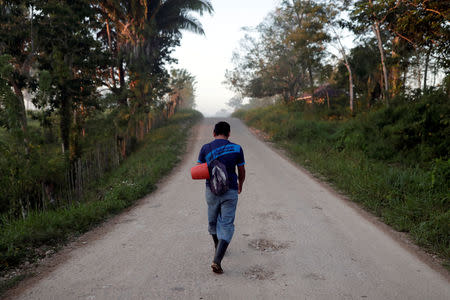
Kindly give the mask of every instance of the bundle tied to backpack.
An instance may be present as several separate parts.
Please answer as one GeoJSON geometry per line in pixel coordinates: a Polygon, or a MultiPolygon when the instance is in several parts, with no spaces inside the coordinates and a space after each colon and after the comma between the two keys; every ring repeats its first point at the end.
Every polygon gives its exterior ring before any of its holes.
{"type": "MultiPolygon", "coordinates": [[[[210,152],[213,158],[208,165],[209,172],[210,176],[210,189],[212,193],[218,196],[225,194],[229,189],[229,182],[228,173],[226,167],[223,163],[219,161],[217,156],[214,156],[214,151],[211,150],[210,152]]],[[[224,147],[224,152],[230,142],[228,142],[224,147]]]]}
{"type": "Polygon", "coordinates": [[[226,167],[224,164],[217,159],[213,159],[208,166],[209,171],[210,175],[210,188],[213,194],[219,196],[224,194],[228,191],[229,187],[229,181],[227,172],[226,167]]]}
{"type": "Polygon", "coordinates": [[[192,179],[197,180],[199,180],[210,179],[210,175],[208,165],[207,163],[201,163],[203,164],[199,164],[191,168],[191,173],[192,179]]]}
{"type": "MultiPolygon", "coordinates": [[[[208,163],[199,164],[191,169],[191,173],[192,179],[209,179],[210,185],[210,189],[212,193],[218,196],[225,194],[229,189],[229,180],[227,171],[226,167],[223,163],[219,161],[217,157],[213,157],[213,159],[208,163]]],[[[214,153],[211,150],[210,152],[213,156],[214,153]]]]}

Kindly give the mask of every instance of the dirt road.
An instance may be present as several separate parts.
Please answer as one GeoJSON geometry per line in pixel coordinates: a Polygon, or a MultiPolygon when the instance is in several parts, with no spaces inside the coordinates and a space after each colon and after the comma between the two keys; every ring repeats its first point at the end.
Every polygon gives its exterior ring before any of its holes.
{"type": "Polygon", "coordinates": [[[213,244],[207,232],[206,206],[204,198],[204,182],[190,180],[189,168],[195,163],[200,146],[211,139],[212,126],[218,119],[206,119],[198,126],[194,143],[181,164],[161,187],[130,211],[118,217],[115,226],[110,221],[105,234],[70,252],[70,256],[53,271],[22,291],[18,298],[23,299],[450,299],[450,282],[420,260],[411,252],[360,214],[346,202],[294,166],[252,135],[239,120],[229,119],[232,129],[231,140],[242,145],[245,152],[247,165],[247,179],[244,191],[239,200],[235,235],[223,262],[225,273],[221,275],[212,274],[210,267],[213,253],[213,244]]]}

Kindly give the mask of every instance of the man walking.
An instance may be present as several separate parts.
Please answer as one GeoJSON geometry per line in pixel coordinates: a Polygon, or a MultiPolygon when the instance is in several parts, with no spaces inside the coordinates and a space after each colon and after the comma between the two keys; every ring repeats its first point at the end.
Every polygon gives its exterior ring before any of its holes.
{"type": "Polygon", "coordinates": [[[216,249],[212,265],[211,265],[213,272],[221,274],[223,271],[221,263],[227,248],[232,238],[234,231],[234,222],[238,196],[241,192],[245,178],[245,166],[244,154],[241,146],[230,142],[228,139],[230,135],[230,125],[226,122],[218,122],[214,128],[213,135],[215,139],[209,143],[202,146],[197,163],[209,163],[214,160],[221,162],[226,168],[228,179],[228,191],[221,195],[217,195],[212,192],[210,186],[210,181],[206,179],[206,199],[208,207],[208,231],[212,236],[214,243],[216,249]],[[238,170],[238,175],[236,175],[236,165],[238,170]]]}

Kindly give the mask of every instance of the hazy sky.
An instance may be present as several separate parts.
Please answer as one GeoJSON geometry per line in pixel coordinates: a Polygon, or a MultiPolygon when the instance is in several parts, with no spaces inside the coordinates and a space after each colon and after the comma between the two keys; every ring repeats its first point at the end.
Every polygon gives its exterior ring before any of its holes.
{"type": "Polygon", "coordinates": [[[183,32],[183,38],[180,46],[175,52],[175,56],[179,61],[177,68],[185,68],[196,77],[197,83],[196,101],[198,110],[202,112],[205,116],[211,116],[215,114],[220,110],[224,108],[231,110],[225,104],[234,94],[223,85],[225,70],[231,68],[231,58],[233,50],[237,48],[239,40],[243,37],[242,27],[247,26],[255,26],[259,24],[270,11],[274,9],[280,0],[213,0],[212,3],[215,11],[212,16],[206,15],[199,17],[205,31],[206,36],[201,36],[186,32],[183,32]]]}

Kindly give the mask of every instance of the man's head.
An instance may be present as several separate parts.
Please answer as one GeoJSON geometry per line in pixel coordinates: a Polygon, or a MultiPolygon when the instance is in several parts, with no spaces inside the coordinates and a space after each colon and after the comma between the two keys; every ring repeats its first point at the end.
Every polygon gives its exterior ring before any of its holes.
{"type": "Polygon", "coordinates": [[[230,133],[230,125],[226,122],[222,121],[218,123],[217,123],[214,128],[214,137],[221,136],[221,135],[227,138],[229,137],[230,133]]]}

